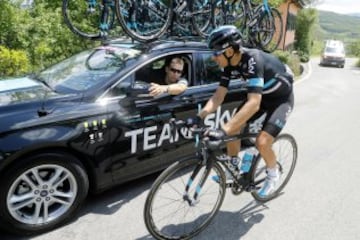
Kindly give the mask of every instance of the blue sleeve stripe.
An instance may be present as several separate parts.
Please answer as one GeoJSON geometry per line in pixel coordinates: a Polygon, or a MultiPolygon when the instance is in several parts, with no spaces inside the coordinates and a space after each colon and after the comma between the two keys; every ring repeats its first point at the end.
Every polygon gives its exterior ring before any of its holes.
{"type": "Polygon", "coordinates": [[[276,81],[277,80],[273,78],[269,80],[269,81],[265,83],[263,88],[266,89],[272,86],[276,81]]]}
{"type": "Polygon", "coordinates": [[[264,85],[264,79],[262,78],[252,78],[248,80],[248,82],[247,86],[250,87],[261,87],[261,89],[264,85]]]}

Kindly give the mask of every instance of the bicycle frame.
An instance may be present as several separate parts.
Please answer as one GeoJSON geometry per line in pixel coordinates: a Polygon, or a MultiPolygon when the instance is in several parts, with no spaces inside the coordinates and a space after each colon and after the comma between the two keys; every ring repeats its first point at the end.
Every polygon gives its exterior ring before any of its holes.
{"type": "MultiPolygon", "coordinates": [[[[191,207],[195,202],[196,204],[198,196],[199,196],[212,167],[215,162],[219,162],[226,170],[230,172],[234,180],[234,183],[242,189],[249,192],[255,190],[257,185],[263,182],[266,179],[262,179],[256,182],[253,181],[249,173],[253,172],[254,165],[255,161],[253,161],[249,172],[242,174],[234,167],[230,161],[221,161],[217,160],[216,156],[222,154],[221,148],[218,147],[214,148],[209,148],[208,144],[208,140],[203,139],[198,147],[197,154],[199,158],[199,165],[195,169],[189,178],[186,185],[184,194],[183,195],[183,199],[187,201],[191,207]],[[189,196],[188,192],[192,185],[201,168],[206,165],[206,170],[202,176],[196,187],[196,190],[193,197],[189,196]]],[[[243,133],[235,136],[228,137],[224,140],[224,144],[225,143],[241,139],[249,139],[257,137],[257,133],[243,133]]],[[[234,185],[227,185],[227,187],[231,187],[234,185]]],[[[235,190],[232,192],[236,194],[235,190]]]]}

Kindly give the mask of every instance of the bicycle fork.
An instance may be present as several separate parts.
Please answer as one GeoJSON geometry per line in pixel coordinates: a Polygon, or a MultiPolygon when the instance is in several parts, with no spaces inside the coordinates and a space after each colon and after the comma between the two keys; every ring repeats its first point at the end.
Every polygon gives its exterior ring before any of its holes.
{"type": "Polygon", "coordinates": [[[206,164],[206,168],[195,188],[195,191],[192,197],[189,195],[189,191],[194,182],[194,180],[200,171],[200,170],[203,166],[201,163],[196,167],[189,179],[186,185],[184,194],[183,195],[183,200],[187,202],[190,206],[194,206],[199,202],[198,198],[202,190],[202,188],[211,171],[211,163],[207,162],[206,164]]]}

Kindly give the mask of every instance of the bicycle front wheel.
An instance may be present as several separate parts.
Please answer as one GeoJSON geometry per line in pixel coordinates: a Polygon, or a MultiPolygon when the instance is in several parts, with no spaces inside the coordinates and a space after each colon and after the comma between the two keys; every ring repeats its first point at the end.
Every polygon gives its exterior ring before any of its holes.
{"type": "MultiPolygon", "coordinates": [[[[261,202],[265,202],[270,200],[278,196],[290,179],[294,171],[296,165],[297,157],[297,145],[295,139],[291,135],[287,134],[280,134],[275,140],[272,147],[277,159],[277,163],[280,173],[280,178],[277,184],[275,189],[272,193],[265,197],[259,195],[257,191],[254,191],[250,194],[257,200],[261,202]]],[[[265,180],[266,176],[266,168],[265,161],[258,155],[255,161],[253,170],[252,175],[255,185],[259,185],[265,180]]]]}
{"type": "Polygon", "coordinates": [[[116,11],[116,15],[119,22],[123,29],[131,38],[141,42],[148,42],[154,40],[158,38],[165,33],[169,26],[171,22],[173,14],[172,8],[173,2],[172,0],[151,0],[147,1],[135,0],[115,0],[116,11]]]}
{"type": "Polygon", "coordinates": [[[214,16],[214,10],[213,3],[206,0],[194,0],[192,6],[191,11],[190,9],[192,16],[192,24],[194,28],[198,35],[206,38],[215,27],[214,16]]]}
{"type": "Polygon", "coordinates": [[[106,37],[109,31],[114,25],[115,13],[112,8],[110,4],[105,4],[101,1],[95,1],[91,2],[83,0],[63,0],[62,11],[65,23],[69,28],[72,32],[82,37],[94,40],[100,39],[106,37]],[[106,11],[107,14],[105,14],[105,9],[106,11]]]}
{"type": "Polygon", "coordinates": [[[144,216],[146,226],[149,232],[157,239],[189,239],[201,232],[211,221],[218,211],[224,199],[226,187],[225,183],[226,179],[223,171],[221,167],[218,163],[214,163],[212,167],[207,170],[205,166],[200,164],[200,159],[194,156],[174,163],[161,174],[154,183],[149,193],[145,203],[144,216]],[[217,181],[212,179],[215,175],[219,176],[217,181]]]}

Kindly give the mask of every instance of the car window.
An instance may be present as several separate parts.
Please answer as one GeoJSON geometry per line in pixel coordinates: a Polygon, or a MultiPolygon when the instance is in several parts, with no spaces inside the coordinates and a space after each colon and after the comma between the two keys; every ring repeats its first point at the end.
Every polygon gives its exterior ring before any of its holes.
{"type": "Polygon", "coordinates": [[[212,53],[201,53],[200,57],[202,60],[204,68],[204,70],[201,74],[201,84],[208,84],[215,83],[219,82],[219,81],[221,77],[221,70],[219,66],[212,60],[212,53]]]}
{"type": "MultiPolygon", "coordinates": [[[[158,59],[146,65],[137,71],[136,70],[135,76],[135,80],[138,81],[150,83],[153,82],[157,82],[162,81],[159,79],[163,78],[164,74],[164,70],[166,59],[174,57],[174,55],[168,55],[168,56],[158,59]]],[[[190,86],[191,84],[191,59],[189,55],[180,55],[181,59],[182,57],[184,61],[184,66],[182,78],[185,78],[189,83],[190,86]]]]}
{"type": "Polygon", "coordinates": [[[344,49],[340,47],[326,47],[325,52],[328,53],[337,53],[342,54],[344,53],[344,49]]]}

